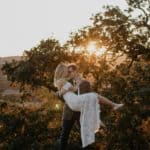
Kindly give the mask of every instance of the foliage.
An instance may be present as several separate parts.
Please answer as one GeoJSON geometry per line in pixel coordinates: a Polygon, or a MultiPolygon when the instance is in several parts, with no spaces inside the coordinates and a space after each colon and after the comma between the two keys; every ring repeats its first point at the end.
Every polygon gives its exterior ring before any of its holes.
{"type": "MultiPolygon", "coordinates": [[[[123,102],[125,106],[120,115],[117,113],[111,113],[106,110],[102,110],[103,113],[102,116],[105,115],[104,119],[106,123],[108,128],[108,132],[105,138],[106,142],[106,149],[117,150],[121,149],[124,150],[136,149],[137,150],[144,149],[148,149],[149,145],[148,139],[149,133],[146,137],[144,133],[141,129],[142,123],[145,119],[147,121],[149,116],[150,84],[150,61],[149,63],[150,55],[150,43],[149,39],[150,33],[149,27],[150,17],[148,9],[150,4],[149,1],[127,1],[129,5],[129,9],[123,12],[118,7],[106,6],[104,13],[98,13],[92,17],[93,25],[89,27],[85,27],[79,30],[75,33],[71,33],[70,40],[67,45],[71,44],[74,47],[83,47],[83,51],[86,51],[87,46],[90,41],[94,41],[99,49],[103,45],[107,49],[106,53],[97,60],[92,56],[91,61],[87,62],[83,68],[83,72],[87,67],[86,75],[90,73],[95,80],[95,90],[100,91],[104,95],[117,102],[123,102]],[[135,19],[132,14],[138,10],[142,11],[135,19]],[[117,61],[122,57],[126,58],[116,65],[117,61]],[[112,122],[116,122],[113,125],[112,122]]],[[[81,63],[82,65],[82,58],[81,63]]]]}
{"type": "Polygon", "coordinates": [[[144,150],[148,149],[149,145],[148,139],[150,135],[149,133],[145,134],[145,129],[149,121],[150,79],[150,39],[149,41],[150,33],[150,16],[149,12],[150,0],[139,0],[135,1],[131,0],[126,0],[129,6],[128,10],[122,11],[118,7],[110,6],[104,6],[105,11],[95,14],[91,19],[93,23],[91,26],[87,26],[74,33],[70,33],[70,39],[61,47],[58,41],[54,39],[50,39],[43,41],[37,46],[33,48],[29,51],[25,51],[24,58],[22,61],[18,62],[7,63],[3,66],[3,70],[11,81],[20,83],[23,85],[28,84],[34,87],[39,86],[45,86],[50,90],[54,89],[53,84],[53,76],[55,68],[59,62],[63,61],[68,62],[76,62],[79,66],[80,70],[83,74],[83,76],[88,77],[93,81],[93,89],[116,102],[121,102],[125,104],[124,108],[119,112],[111,112],[102,107],[102,119],[104,119],[107,126],[107,131],[102,140],[106,150],[133,150],[131,149],[139,150],[143,149],[144,150]],[[94,41],[98,49],[102,47],[106,47],[106,52],[100,56],[96,56],[95,54],[89,55],[87,51],[88,43],[94,41]],[[79,47],[82,51],[78,52],[76,51],[79,47]],[[138,12],[137,16],[132,15],[136,12],[138,12]],[[121,59],[121,63],[117,61],[121,59]]]}
{"type": "Polygon", "coordinates": [[[53,80],[54,70],[59,62],[66,60],[66,62],[69,58],[68,54],[65,49],[61,47],[58,41],[52,38],[44,41],[44,40],[40,42],[40,44],[35,47],[31,48],[31,50],[29,51],[25,51],[24,54],[23,60],[22,60],[18,62],[14,61],[11,63],[7,63],[3,65],[2,69],[5,74],[7,74],[8,79],[12,81],[13,82],[21,83],[21,88],[22,88],[26,85],[31,85],[32,87],[43,86],[47,87],[49,89],[55,89],[53,85],[53,80]]]}

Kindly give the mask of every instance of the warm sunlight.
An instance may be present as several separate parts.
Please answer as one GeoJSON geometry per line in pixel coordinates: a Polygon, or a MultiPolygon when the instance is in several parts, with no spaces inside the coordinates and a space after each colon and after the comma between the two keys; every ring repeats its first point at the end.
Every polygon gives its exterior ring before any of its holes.
{"type": "Polygon", "coordinates": [[[96,42],[90,42],[87,47],[87,50],[90,55],[92,54],[96,54],[94,55],[99,56],[103,54],[106,50],[106,48],[104,47],[99,48],[96,46],[96,42]]]}
{"type": "Polygon", "coordinates": [[[87,47],[87,52],[88,50],[89,54],[91,54],[95,53],[97,48],[96,47],[96,43],[94,42],[90,42],[87,47]]]}
{"type": "Polygon", "coordinates": [[[95,54],[98,56],[100,56],[106,52],[106,48],[104,47],[99,48],[98,50],[96,50],[95,54]]]}

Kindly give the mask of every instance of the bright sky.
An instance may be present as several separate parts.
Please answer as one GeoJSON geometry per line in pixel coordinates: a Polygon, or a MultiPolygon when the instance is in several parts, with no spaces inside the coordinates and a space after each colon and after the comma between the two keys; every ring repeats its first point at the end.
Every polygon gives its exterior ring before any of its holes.
{"type": "Polygon", "coordinates": [[[49,37],[53,36],[57,39],[62,43],[66,41],[69,36],[69,32],[76,31],[82,27],[90,24],[90,19],[91,15],[101,11],[103,5],[111,4],[114,5],[118,5],[123,9],[127,6],[124,0],[0,0],[0,57],[22,55],[24,50],[28,50],[37,44],[43,39],[47,39],[49,37]]]}

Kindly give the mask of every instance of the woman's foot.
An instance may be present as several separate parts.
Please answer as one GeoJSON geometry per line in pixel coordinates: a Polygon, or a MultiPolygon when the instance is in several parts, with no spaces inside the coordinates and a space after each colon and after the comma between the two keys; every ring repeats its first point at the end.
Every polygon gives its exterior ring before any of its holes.
{"type": "Polygon", "coordinates": [[[113,110],[117,110],[124,106],[124,104],[116,104],[113,106],[113,110]]]}

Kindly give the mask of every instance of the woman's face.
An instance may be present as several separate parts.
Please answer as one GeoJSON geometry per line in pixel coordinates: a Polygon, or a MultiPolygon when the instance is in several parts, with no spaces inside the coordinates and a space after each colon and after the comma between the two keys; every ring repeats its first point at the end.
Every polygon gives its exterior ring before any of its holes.
{"type": "Polygon", "coordinates": [[[66,78],[68,77],[68,70],[67,66],[64,70],[63,76],[66,78]]]}
{"type": "Polygon", "coordinates": [[[77,77],[77,71],[72,69],[73,68],[68,68],[68,77],[69,75],[70,79],[75,79],[73,78],[77,77]]]}

